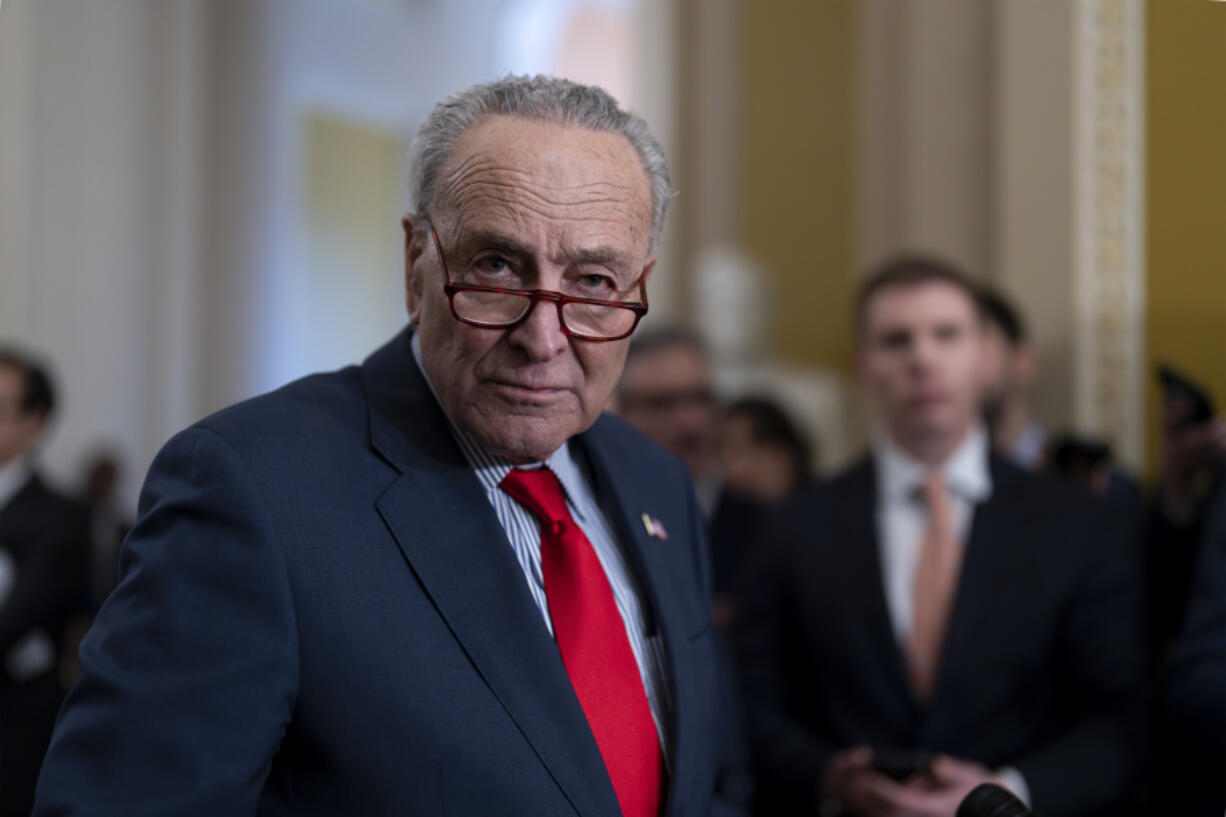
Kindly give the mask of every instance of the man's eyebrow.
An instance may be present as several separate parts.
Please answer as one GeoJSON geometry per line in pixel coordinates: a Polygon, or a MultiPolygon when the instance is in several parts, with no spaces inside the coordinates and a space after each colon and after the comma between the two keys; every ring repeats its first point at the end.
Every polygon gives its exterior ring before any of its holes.
{"type": "Polygon", "coordinates": [[[486,230],[477,230],[465,238],[463,244],[478,249],[495,251],[510,255],[529,257],[533,254],[532,248],[527,244],[504,233],[486,230]]]}
{"type": "MultiPolygon", "coordinates": [[[[530,245],[504,233],[488,230],[476,230],[464,239],[464,245],[521,257],[532,257],[536,251],[530,245]]],[[[612,245],[602,244],[595,247],[580,249],[568,254],[568,263],[582,265],[597,265],[628,269],[634,266],[631,254],[612,245]]]]}
{"type": "Polygon", "coordinates": [[[630,254],[625,251],[609,245],[601,245],[591,248],[579,250],[572,255],[575,263],[607,266],[617,268],[621,267],[628,268],[633,265],[630,254]]]}

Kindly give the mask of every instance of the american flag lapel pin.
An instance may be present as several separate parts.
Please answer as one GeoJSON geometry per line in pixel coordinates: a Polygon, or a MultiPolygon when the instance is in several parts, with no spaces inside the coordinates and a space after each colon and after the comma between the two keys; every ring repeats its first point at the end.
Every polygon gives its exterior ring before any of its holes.
{"type": "Polygon", "coordinates": [[[648,535],[661,540],[668,540],[668,535],[661,521],[644,512],[641,515],[641,519],[648,535]]]}

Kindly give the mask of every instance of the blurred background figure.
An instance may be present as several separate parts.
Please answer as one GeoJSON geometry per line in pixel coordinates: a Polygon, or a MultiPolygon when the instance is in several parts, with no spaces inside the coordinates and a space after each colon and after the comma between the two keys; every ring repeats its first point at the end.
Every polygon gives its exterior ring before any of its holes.
{"type": "Polygon", "coordinates": [[[720,484],[716,454],[718,407],[712,383],[710,365],[704,343],[697,333],[677,325],[644,330],[631,341],[624,370],[615,395],[616,412],[685,463],[691,474],[703,508],[709,517],[715,506],[720,484]]]}
{"type": "Polygon", "coordinates": [[[61,646],[69,620],[85,608],[90,529],[82,506],[50,489],[38,474],[36,456],[55,408],[56,398],[49,374],[35,359],[9,347],[0,349],[0,816],[27,817],[32,807],[35,782],[62,697],[58,673],[61,646]]]}
{"type": "Polygon", "coordinates": [[[783,501],[799,486],[811,478],[813,455],[810,443],[781,405],[770,397],[751,395],[734,400],[724,411],[720,422],[719,461],[724,491],[766,506],[775,505],[783,501]]]}
{"type": "Polygon", "coordinates": [[[702,336],[691,330],[673,324],[649,328],[633,339],[615,397],[615,411],[683,461],[689,469],[709,524],[709,537],[713,554],[714,613],[717,624],[726,625],[732,613],[731,595],[741,558],[764,509],[777,505],[811,477],[815,453],[807,437],[778,400],[760,395],[739,398],[722,411],[716,391],[712,364],[702,336]]]}
{"type": "Polygon", "coordinates": [[[863,284],[855,313],[860,375],[881,423],[869,455],[815,489],[802,491],[764,522],[739,586],[732,628],[733,646],[742,670],[751,733],[758,752],[763,815],[951,815],[968,792],[985,781],[1004,785],[1044,816],[1079,817],[1120,806],[1130,793],[1143,756],[1140,732],[1145,660],[1136,559],[1124,558],[1104,505],[1074,484],[1019,468],[992,452],[982,421],[984,325],[976,286],[956,267],[925,257],[904,257],[879,267],[863,284]]]}
{"type": "Polygon", "coordinates": [[[1000,290],[985,286],[980,288],[980,306],[984,319],[984,418],[995,449],[1019,466],[1032,471],[1049,471],[1074,480],[1087,487],[1093,494],[1109,501],[1123,516],[1119,521],[1122,528],[1129,531],[1131,541],[1136,541],[1144,515],[1144,502],[1138,482],[1118,466],[1110,442],[1095,435],[1066,431],[1051,436],[1032,408],[1032,397],[1039,380],[1037,356],[1030,342],[1025,317],[1013,302],[1000,290]]]}
{"type": "Polygon", "coordinates": [[[1160,668],[1165,682],[1160,737],[1155,753],[1159,768],[1155,802],[1188,817],[1218,817],[1226,808],[1226,649],[1226,417],[1193,418],[1192,406],[1176,391],[1166,391],[1161,414],[1163,455],[1149,538],[1149,569],[1161,657],[1170,655],[1160,668]]]}
{"type": "Polygon", "coordinates": [[[719,425],[719,469],[723,481],[718,501],[711,521],[710,536],[713,558],[714,609],[717,624],[725,626],[733,615],[732,592],[748,546],[752,541],[763,514],[781,503],[813,479],[814,453],[808,439],[779,402],[768,396],[751,395],[737,399],[724,409],[719,425]]]}
{"type": "Polygon", "coordinates": [[[119,454],[111,449],[98,449],[87,461],[82,472],[80,494],[81,501],[89,509],[92,540],[90,583],[91,606],[97,609],[117,584],[120,545],[132,526],[132,515],[121,498],[117,489],[122,476],[119,454]]]}
{"type": "Polygon", "coordinates": [[[1043,424],[1031,412],[1031,394],[1038,376],[1037,358],[1030,344],[1024,321],[1016,308],[998,291],[985,287],[980,292],[980,307],[985,320],[983,357],[985,373],[984,400],[984,417],[995,448],[1019,466],[1033,471],[1043,468],[1047,437],[1043,424]]]}
{"type": "Polygon", "coordinates": [[[1219,498],[1226,479],[1226,418],[1214,415],[1212,405],[1205,406],[1208,418],[1193,416],[1194,407],[1181,390],[1165,390],[1158,419],[1161,443],[1157,481],[1147,535],[1147,569],[1156,642],[1162,652],[1183,626],[1196,569],[1212,535],[1216,505],[1226,501],[1219,498]]]}
{"type": "Polygon", "coordinates": [[[1221,482],[1212,498],[1206,502],[1203,532],[1189,591],[1186,620],[1175,639],[1167,672],[1168,686],[1164,701],[1166,718],[1156,756],[1161,764],[1156,802],[1170,808],[1170,812],[1191,817],[1217,817],[1226,811],[1226,682],[1226,481],[1221,482]]]}

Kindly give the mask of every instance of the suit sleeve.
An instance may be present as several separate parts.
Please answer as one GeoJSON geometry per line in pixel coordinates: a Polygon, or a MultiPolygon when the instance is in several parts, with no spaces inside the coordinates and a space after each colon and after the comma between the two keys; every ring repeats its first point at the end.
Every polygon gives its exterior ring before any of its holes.
{"type": "Polygon", "coordinates": [[[817,813],[819,777],[834,751],[832,747],[789,715],[790,688],[788,654],[797,648],[791,637],[795,616],[789,611],[787,545],[795,534],[786,517],[778,514],[764,521],[739,578],[731,636],[734,657],[739,670],[760,789],[784,806],[806,813],[817,813]]]}
{"type": "Polygon", "coordinates": [[[1080,581],[1069,610],[1060,644],[1060,668],[1068,677],[1071,708],[1077,713],[1068,730],[1012,765],[1026,778],[1036,812],[1054,817],[1095,813],[1114,804],[1135,787],[1148,738],[1146,719],[1148,677],[1138,569],[1140,558],[1138,543],[1102,514],[1082,514],[1087,523],[1069,545],[1093,551],[1082,566],[1080,581]]]}
{"type": "Polygon", "coordinates": [[[123,547],[120,584],[106,602],[81,647],[82,676],[63,709],[40,778],[35,813],[41,817],[76,815],[252,815],[294,705],[298,671],[296,628],[286,566],[266,507],[246,463],[220,435],[198,426],[173,438],[154,461],[141,496],[141,516],[123,547]]]}

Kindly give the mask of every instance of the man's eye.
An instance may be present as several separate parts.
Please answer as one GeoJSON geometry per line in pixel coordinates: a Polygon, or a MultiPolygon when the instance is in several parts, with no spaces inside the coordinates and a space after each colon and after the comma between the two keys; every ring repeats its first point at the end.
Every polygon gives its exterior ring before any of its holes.
{"type": "Polygon", "coordinates": [[[490,275],[498,275],[507,272],[510,268],[508,262],[504,259],[498,256],[487,256],[477,260],[474,266],[479,273],[490,275]]]}
{"type": "Polygon", "coordinates": [[[880,343],[886,348],[894,350],[905,349],[910,343],[910,336],[904,332],[892,332],[882,336],[880,343]]]}
{"type": "Polygon", "coordinates": [[[578,280],[579,285],[587,292],[592,293],[594,297],[604,297],[614,295],[618,292],[616,282],[611,276],[595,273],[589,273],[581,276],[578,280]]]}

